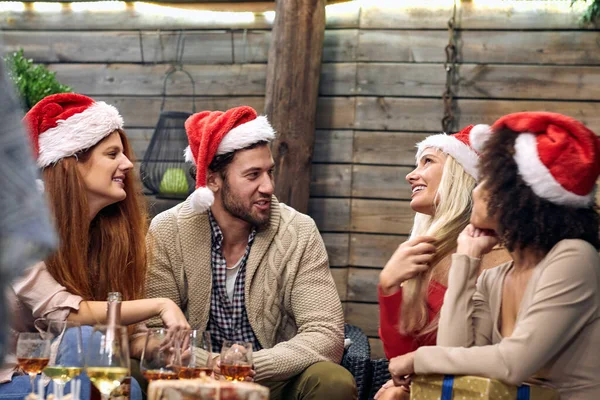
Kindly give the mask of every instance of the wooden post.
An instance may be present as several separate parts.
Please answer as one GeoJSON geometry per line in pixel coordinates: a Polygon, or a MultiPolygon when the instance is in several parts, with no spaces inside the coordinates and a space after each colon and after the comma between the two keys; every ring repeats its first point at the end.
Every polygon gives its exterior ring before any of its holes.
{"type": "Polygon", "coordinates": [[[275,175],[276,193],[279,200],[302,212],[307,213],[311,175],[311,163],[314,144],[315,124],[322,53],[325,25],[325,0],[277,0],[276,11],[268,60],[265,111],[277,133],[277,137],[272,146],[276,167],[275,175]]]}

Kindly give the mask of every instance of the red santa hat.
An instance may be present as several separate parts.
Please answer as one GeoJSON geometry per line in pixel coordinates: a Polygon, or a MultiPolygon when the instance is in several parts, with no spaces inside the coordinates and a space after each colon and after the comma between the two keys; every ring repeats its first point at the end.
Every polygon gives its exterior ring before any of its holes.
{"type": "Polygon", "coordinates": [[[521,112],[504,116],[494,123],[492,127],[485,125],[476,125],[470,133],[471,141],[476,149],[481,150],[485,142],[491,134],[505,128],[517,133],[514,158],[520,175],[537,196],[556,204],[582,208],[591,206],[594,202],[595,184],[600,174],[600,141],[596,135],[579,121],[561,114],[545,112],[521,112]]]}
{"type": "Polygon", "coordinates": [[[478,153],[474,150],[470,143],[469,134],[474,125],[469,125],[453,135],[449,135],[444,133],[430,136],[417,144],[418,149],[416,155],[417,162],[419,161],[423,152],[427,148],[436,148],[453,157],[463,168],[465,172],[477,180],[478,176],[477,166],[479,157],[478,153]]]}
{"type": "Polygon", "coordinates": [[[28,129],[38,167],[44,168],[59,161],[63,158],[72,156],[81,151],[91,147],[116,130],[123,128],[123,120],[116,108],[103,102],[97,102],[87,96],[71,93],[49,95],[36,104],[25,116],[23,120],[28,129]]]}
{"type": "Polygon", "coordinates": [[[224,112],[218,111],[204,111],[190,116],[185,123],[185,127],[188,138],[189,145],[185,150],[185,161],[194,163],[197,167],[196,180],[196,190],[191,196],[191,206],[197,212],[201,213],[207,210],[214,202],[214,194],[206,185],[206,180],[208,168],[215,156],[228,153],[245,148],[259,142],[271,142],[275,137],[275,132],[265,116],[258,116],[253,108],[246,106],[241,106],[224,112]]]}

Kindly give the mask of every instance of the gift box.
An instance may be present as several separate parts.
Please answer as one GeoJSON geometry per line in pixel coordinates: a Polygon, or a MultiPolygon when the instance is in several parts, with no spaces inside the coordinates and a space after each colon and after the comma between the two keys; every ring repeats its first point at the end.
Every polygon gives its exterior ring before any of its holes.
{"type": "Polygon", "coordinates": [[[476,376],[431,375],[427,376],[417,376],[413,378],[410,391],[411,392],[410,399],[413,400],[487,400],[559,400],[559,395],[557,391],[551,388],[535,385],[524,384],[519,387],[505,384],[497,380],[476,376]]]}
{"type": "Polygon", "coordinates": [[[148,400],[269,400],[269,389],[256,383],[240,382],[216,381],[210,378],[198,378],[200,379],[180,380],[159,380],[150,382],[148,389],[148,400]]]}

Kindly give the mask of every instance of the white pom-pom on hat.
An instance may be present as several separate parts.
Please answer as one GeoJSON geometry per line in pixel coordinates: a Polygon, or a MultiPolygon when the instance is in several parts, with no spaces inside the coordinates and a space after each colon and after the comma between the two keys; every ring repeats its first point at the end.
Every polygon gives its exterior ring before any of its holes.
{"type": "Polygon", "coordinates": [[[492,130],[490,126],[485,124],[478,124],[473,127],[470,132],[469,137],[471,145],[477,152],[481,152],[485,143],[489,138],[492,133],[492,130]]]}
{"type": "Polygon", "coordinates": [[[200,187],[194,191],[190,197],[191,204],[191,208],[195,211],[201,213],[207,210],[214,202],[214,194],[209,188],[205,187],[200,187]]]}

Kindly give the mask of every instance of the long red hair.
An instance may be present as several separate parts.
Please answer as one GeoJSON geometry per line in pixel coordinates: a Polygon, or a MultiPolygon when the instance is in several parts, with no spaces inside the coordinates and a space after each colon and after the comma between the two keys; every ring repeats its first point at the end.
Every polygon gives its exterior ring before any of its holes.
{"type": "MultiPolygon", "coordinates": [[[[143,298],[146,273],[146,254],[145,239],[148,223],[148,218],[140,184],[133,170],[129,172],[125,183],[126,199],[103,208],[90,223],[85,185],[77,167],[77,163],[88,159],[95,146],[73,157],[68,157],[42,170],[45,190],[54,217],[56,229],[60,239],[59,249],[45,261],[51,275],[71,293],[79,295],[85,300],[96,301],[105,301],[108,293],[115,291],[121,292],[124,301],[143,298]]],[[[122,141],[124,154],[133,162],[133,152],[124,131],[117,130],[122,141]]]]}

